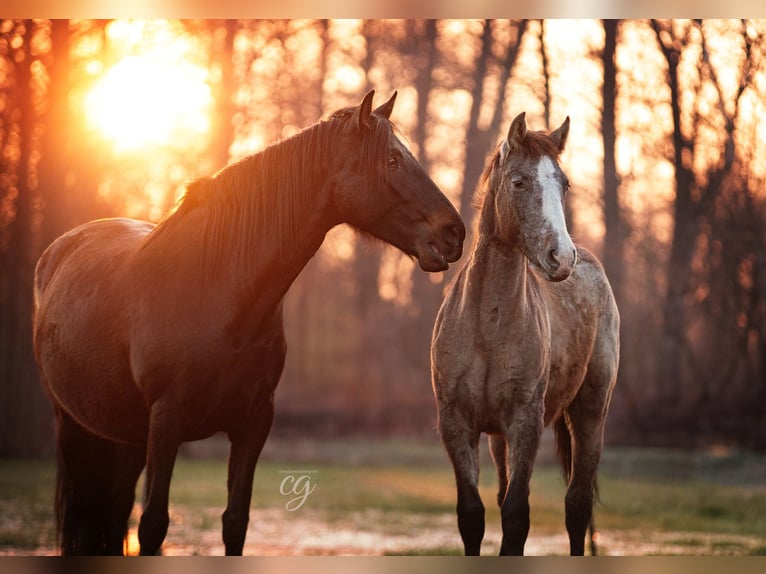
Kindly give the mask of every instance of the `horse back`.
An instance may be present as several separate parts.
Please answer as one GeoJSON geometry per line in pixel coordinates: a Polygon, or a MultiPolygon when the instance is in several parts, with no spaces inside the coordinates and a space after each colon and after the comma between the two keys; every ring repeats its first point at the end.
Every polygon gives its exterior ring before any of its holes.
{"type": "Polygon", "coordinates": [[[65,273],[78,272],[86,275],[92,273],[102,277],[103,267],[119,263],[154,227],[152,223],[123,218],[97,220],[83,224],[63,234],[50,244],[41,256],[36,266],[34,282],[35,306],[39,307],[43,295],[54,276],[63,269],[65,273]]]}

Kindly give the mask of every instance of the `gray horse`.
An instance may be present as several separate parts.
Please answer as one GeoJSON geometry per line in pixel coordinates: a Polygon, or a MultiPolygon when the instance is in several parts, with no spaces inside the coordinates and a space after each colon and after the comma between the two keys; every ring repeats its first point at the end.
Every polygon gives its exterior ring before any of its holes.
{"type": "Polygon", "coordinates": [[[606,416],[617,375],[619,351],[619,313],[602,266],[593,254],[573,244],[565,225],[563,202],[569,183],[557,160],[565,145],[569,128],[569,118],[551,134],[527,130],[524,113],[515,118],[483,174],[479,193],[480,221],[474,248],[450,288],[436,319],[431,350],[433,388],[437,401],[441,436],[455,471],[458,523],[466,555],[479,555],[484,531],[484,509],[477,486],[479,471],[478,443],[481,432],[488,433],[491,453],[498,471],[503,535],[500,554],[522,554],[529,529],[529,484],[543,427],[553,423],[568,488],[565,501],[566,523],[572,555],[584,555],[585,534],[591,519],[606,416]]]}

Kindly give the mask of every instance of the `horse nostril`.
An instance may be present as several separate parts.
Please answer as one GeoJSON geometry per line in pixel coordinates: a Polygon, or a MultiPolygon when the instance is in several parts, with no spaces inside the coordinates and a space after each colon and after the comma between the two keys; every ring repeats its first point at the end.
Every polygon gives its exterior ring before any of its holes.
{"type": "Polygon", "coordinates": [[[558,258],[558,254],[556,249],[551,249],[549,253],[549,263],[551,267],[553,270],[557,270],[559,268],[560,264],[558,258]]]}
{"type": "Polygon", "coordinates": [[[460,232],[458,226],[454,225],[449,225],[445,227],[443,233],[443,237],[447,244],[452,246],[456,246],[460,241],[460,232]]]}

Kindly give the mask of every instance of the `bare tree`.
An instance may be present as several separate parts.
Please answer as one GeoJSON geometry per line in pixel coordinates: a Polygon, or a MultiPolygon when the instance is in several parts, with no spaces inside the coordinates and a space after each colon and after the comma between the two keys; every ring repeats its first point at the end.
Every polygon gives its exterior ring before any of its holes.
{"type": "Polygon", "coordinates": [[[495,94],[486,94],[485,89],[485,79],[495,61],[493,54],[493,21],[485,20],[482,26],[480,49],[476,57],[472,79],[472,99],[465,139],[465,146],[463,180],[460,197],[460,215],[466,223],[473,219],[472,205],[473,193],[483,170],[486,158],[495,143],[489,138],[496,137],[503,109],[504,96],[509,78],[518,55],[522,37],[527,25],[527,20],[522,20],[514,23],[516,33],[511,38],[505,50],[505,57],[501,62],[501,78],[495,94]],[[482,129],[479,124],[479,116],[482,104],[487,97],[492,97],[497,103],[490,130],[482,129]]]}
{"type": "Polygon", "coordinates": [[[13,154],[18,157],[13,170],[13,178],[5,179],[6,183],[15,188],[14,217],[7,227],[8,239],[4,256],[6,267],[3,271],[7,283],[3,292],[2,341],[4,358],[0,375],[3,389],[3,428],[0,434],[0,451],[9,454],[29,454],[47,450],[51,444],[50,430],[45,423],[46,402],[41,388],[37,383],[31,343],[32,283],[34,265],[40,241],[38,210],[40,205],[37,184],[37,151],[39,147],[39,119],[34,104],[41,97],[33,88],[33,66],[37,57],[33,52],[33,39],[36,33],[44,33],[33,20],[16,21],[9,34],[13,40],[8,44],[19,47],[9,53],[13,63],[13,87],[10,97],[17,121],[12,128],[18,135],[17,143],[6,141],[4,145],[17,145],[19,149],[13,154]]]}
{"type": "Polygon", "coordinates": [[[604,265],[619,306],[622,301],[623,261],[624,226],[619,196],[620,177],[617,171],[615,154],[617,129],[616,124],[617,72],[615,57],[618,39],[619,20],[604,20],[602,23],[605,36],[605,40],[602,57],[603,63],[603,70],[601,127],[604,159],[603,178],[603,206],[605,227],[604,246],[604,265]]]}
{"type": "MultiPolygon", "coordinates": [[[[700,20],[684,25],[674,22],[652,20],[651,24],[666,63],[673,122],[672,143],[675,184],[675,196],[673,204],[673,230],[666,278],[667,284],[663,315],[663,333],[659,351],[660,356],[658,379],[661,390],[658,408],[665,404],[675,418],[679,418],[679,407],[683,412],[684,396],[690,396],[683,384],[694,368],[693,352],[688,339],[690,297],[692,293],[692,268],[704,219],[714,207],[735,164],[735,131],[740,99],[744,89],[742,85],[729,106],[725,100],[715,69],[710,62],[705,29],[700,20]],[[721,153],[717,160],[709,164],[704,173],[699,172],[696,154],[710,144],[700,139],[701,126],[713,118],[700,113],[698,108],[702,95],[703,84],[712,86],[716,95],[714,106],[723,124],[720,145],[721,153]],[[699,47],[698,66],[700,76],[693,81],[682,76],[679,66],[684,50],[696,42],[699,47]],[[682,110],[684,99],[681,93],[686,85],[686,102],[692,93],[691,110],[682,110]],[[692,127],[685,127],[682,121],[682,112],[692,119],[692,127]]],[[[747,76],[746,70],[741,72],[744,81],[747,76]]]]}

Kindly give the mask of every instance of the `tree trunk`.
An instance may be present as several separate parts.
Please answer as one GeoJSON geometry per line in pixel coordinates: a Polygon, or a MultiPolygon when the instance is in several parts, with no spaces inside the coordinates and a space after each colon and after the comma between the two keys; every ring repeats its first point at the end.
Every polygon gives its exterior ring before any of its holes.
{"type": "Polygon", "coordinates": [[[624,271],[623,258],[623,245],[625,237],[619,199],[620,178],[617,172],[615,155],[616,141],[616,121],[615,116],[617,92],[615,55],[617,43],[619,20],[604,20],[605,43],[603,53],[602,117],[601,122],[604,161],[603,174],[603,197],[605,230],[603,254],[604,265],[619,307],[622,302],[623,275],[624,271]]]}
{"type": "MultiPolygon", "coordinates": [[[[216,92],[214,121],[216,122],[213,135],[211,139],[211,153],[214,171],[228,164],[230,157],[230,148],[234,140],[235,133],[233,121],[235,112],[233,97],[236,88],[235,83],[233,64],[234,39],[239,28],[239,20],[226,19],[222,24],[225,30],[222,46],[217,50],[218,62],[221,72],[221,79],[216,92]]],[[[213,28],[212,33],[218,27],[217,23],[213,28]]]]}
{"type": "Polygon", "coordinates": [[[551,113],[550,115],[551,105],[550,74],[547,48],[545,38],[545,19],[540,19],[540,33],[539,37],[543,79],[543,99],[544,117],[545,129],[550,130],[551,126],[551,113]]]}
{"type": "Polygon", "coordinates": [[[693,152],[693,144],[683,136],[681,123],[679,66],[681,48],[674,44],[666,45],[663,41],[663,32],[673,34],[655,21],[651,21],[668,68],[668,79],[673,125],[672,139],[675,186],[675,198],[673,208],[674,225],[667,271],[667,286],[663,311],[663,333],[661,341],[658,380],[660,392],[657,398],[671,410],[678,412],[679,406],[685,338],[685,309],[684,300],[688,292],[690,264],[693,256],[698,227],[697,207],[692,198],[692,191],[695,182],[690,160],[693,152]]]}
{"type": "MultiPolygon", "coordinates": [[[[498,90],[498,103],[495,107],[488,130],[487,145],[491,146],[500,139],[501,128],[504,128],[503,137],[507,131],[507,126],[501,126],[503,118],[505,93],[520,51],[521,40],[527,28],[528,20],[522,19],[517,22],[515,28],[515,37],[511,39],[507,49],[505,59],[502,63],[500,79],[498,90]]],[[[492,150],[488,149],[486,153],[492,150]]]]}
{"type": "Polygon", "coordinates": [[[37,379],[31,341],[32,281],[37,242],[33,229],[33,223],[37,191],[33,184],[35,111],[33,106],[32,81],[32,59],[31,42],[35,25],[32,20],[24,20],[22,56],[15,61],[16,90],[14,96],[18,111],[20,140],[19,158],[16,170],[17,178],[17,198],[15,204],[15,217],[10,226],[8,249],[10,282],[6,326],[9,336],[3,384],[6,388],[6,410],[0,448],[0,453],[14,455],[26,455],[50,452],[52,438],[49,411],[43,391],[37,379]]]}
{"type": "MultiPolygon", "coordinates": [[[[428,116],[428,105],[432,84],[432,72],[436,64],[437,50],[436,45],[438,32],[435,19],[425,20],[423,34],[418,36],[415,45],[417,53],[425,55],[422,65],[417,65],[417,75],[415,79],[415,86],[417,93],[417,122],[414,132],[414,141],[418,150],[418,158],[425,171],[429,173],[430,165],[430,159],[426,152],[426,147],[428,116]]],[[[412,29],[413,34],[418,34],[418,30],[412,29]]],[[[419,54],[415,54],[416,62],[419,54]]]]}
{"type": "Polygon", "coordinates": [[[492,55],[492,32],[490,20],[484,20],[481,40],[481,48],[476,60],[472,82],[472,100],[465,140],[464,174],[460,198],[459,213],[468,228],[473,218],[472,201],[475,189],[481,175],[486,157],[490,144],[487,140],[487,133],[480,129],[478,122],[481,105],[484,98],[484,80],[487,73],[489,60],[492,55]]]}
{"type": "Polygon", "coordinates": [[[68,204],[67,197],[74,192],[68,178],[71,168],[70,162],[72,147],[69,125],[72,119],[69,112],[70,74],[70,64],[69,57],[70,39],[69,20],[51,20],[51,46],[49,72],[50,80],[46,97],[48,104],[44,119],[45,129],[42,141],[42,153],[39,178],[39,190],[45,205],[44,211],[42,239],[43,247],[47,246],[61,234],[74,226],[73,211],[68,204]]]}

